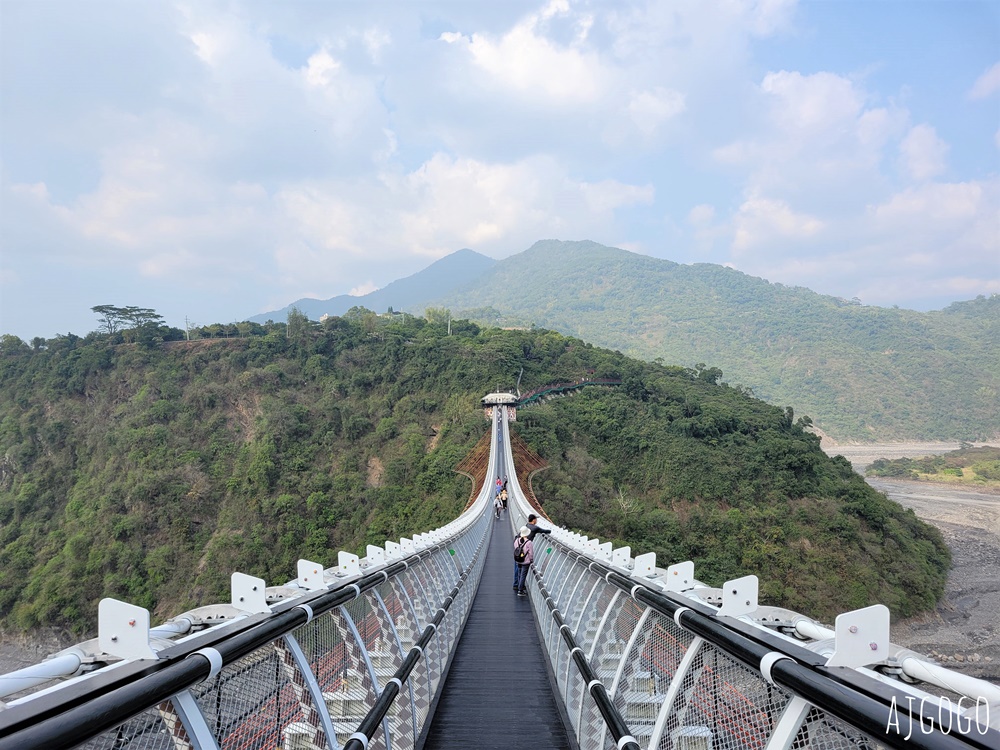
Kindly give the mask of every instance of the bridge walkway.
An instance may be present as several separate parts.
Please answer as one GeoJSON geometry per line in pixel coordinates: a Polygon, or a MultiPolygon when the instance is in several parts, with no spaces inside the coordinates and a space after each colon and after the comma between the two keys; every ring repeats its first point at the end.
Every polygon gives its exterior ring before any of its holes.
{"type": "Polygon", "coordinates": [[[511,526],[506,513],[494,523],[482,578],[467,622],[461,637],[424,744],[425,748],[473,748],[477,750],[543,748],[566,750],[576,747],[567,734],[549,681],[547,661],[542,648],[528,597],[518,597],[512,589],[513,567],[511,526]]]}

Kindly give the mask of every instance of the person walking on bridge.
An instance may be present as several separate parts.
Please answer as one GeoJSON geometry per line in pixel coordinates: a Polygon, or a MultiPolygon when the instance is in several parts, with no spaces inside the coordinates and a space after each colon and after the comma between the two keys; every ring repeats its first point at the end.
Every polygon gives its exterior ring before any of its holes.
{"type": "Polygon", "coordinates": [[[515,566],[518,571],[518,578],[515,586],[518,596],[526,596],[526,580],[530,566],[533,561],[533,545],[529,537],[530,531],[525,525],[520,528],[519,534],[514,541],[514,558],[515,566]]]}
{"type": "MultiPolygon", "coordinates": [[[[537,534],[551,534],[551,529],[544,529],[535,524],[538,519],[537,514],[529,514],[526,526],[521,528],[528,528],[529,534],[528,538],[532,543],[537,534]]],[[[514,590],[518,590],[518,582],[520,570],[517,562],[515,559],[513,575],[513,586],[514,590]]]]}

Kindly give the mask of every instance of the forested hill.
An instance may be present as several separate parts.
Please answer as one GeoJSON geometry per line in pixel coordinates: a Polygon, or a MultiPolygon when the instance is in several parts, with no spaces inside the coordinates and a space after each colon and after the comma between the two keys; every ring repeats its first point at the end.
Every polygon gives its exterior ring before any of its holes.
{"type": "Polygon", "coordinates": [[[987,440],[1000,436],[1000,295],[955,304],[942,311],[926,312],[865,306],[796,287],[782,286],[714,264],[682,265],[593,243],[547,240],[502,261],[461,289],[428,301],[457,315],[500,326],[539,325],[641,358],[692,367],[701,362],[723,369],[729,382],[751,388],[759,397],[809,415],[820,428],[837,439],[867,441],[917,439],[987,440]]]}
{"type": "Polygon", "coordinates": [[[0,340],[0,618],[6,627],[65,626],[78,633],[93,630],[99,598],[111,595],[149,608],[161,619],[194,605],[228,599],[229,575],[236,569],[278,584],[293,578],[298,557],[334,563],[337,549],[356,550],[436,526],[458,514],[473,488],[454,468],[488,428],[478,401],[485,393],[514,382],[523,367],[522,389],[589,375],[623,380],[620,387],[585,389],[580,395],[521,410],[516,428],[553,467],[539,476],[537,493],[556,522],[657,553],[661,563],[693,558],[699,577],[713,584],[751,572],[761,575],[763,598],[822,616],[880,600],[900,616],[931,607],[943,590],[949,559],[939,533],[868,487],[843,458],[829,459],[794,415],[718,383],[721,372],[647,364],[552,332],[484,330],[461,320],[437,324],[408,316],[380,317],[358,311],[314,327],[299,318],[260,337],[165,344],[155,337],[97,334],[23,343],[11,336],[0,340]]]}

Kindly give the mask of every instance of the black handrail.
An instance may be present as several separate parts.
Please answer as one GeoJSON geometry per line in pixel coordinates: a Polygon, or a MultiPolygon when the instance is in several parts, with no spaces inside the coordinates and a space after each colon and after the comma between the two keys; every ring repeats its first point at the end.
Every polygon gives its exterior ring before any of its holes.
{"type": "Polygon", "coordinates": [[[540,573],[533,568],[536,583],[545,601],[574,662],[586,686],[614,740],[620,750],[641,750],[621,714],[610,697],[605,686],[597,677],[591,665],[576,641],[569,627],[547,591],[540,573]]]}
{"type": "Polygon", "coordinates": [[[554,540],[564,554],[585,564],[592,571],[599,571],[607,581],[647,606],[673,620],[682,628],[700,637],[760,674],[762,661],[769,654],[781,655],[769,669],[770,679],[775,683],[897,750],[996,750],[1000,745],[1000,732],[990,729],[959,733],[932,731],[924,734],[920,727],[940,728],[938,716],[929,713],[909,695],[874,680],[871,685],[862,687],[854,671],[827,667],[817,663],[817,655],[807,651],[806,659],[792,643],[786,648],[751,637],[703,610],[694,602],[653,590],[639,579],[629,577],[554,540]],[[844,673],[852,679],[841,679],[844,673]],[[905,713],[901,723],[899,713],[905,713]],[[893,726],[899,731],[890,731],[893,726]]]}
{"type": "Polygon", "coordinates": [[[484,534],[479,546],[459,581],[436,613],[434,619],[427,625],[418,641],[408,652],[401,665],[387,682],[380,695],[359,725],[357,730],[344,745],[344,750],[366,750],[370,741],[380,729],[385,718],[419,660],[423,658],[425,650],[451,605],[468,579],[469,573],[478,562],[487,535],[484,534]]]}
{"type": "Polygon", "coordinates": [[[343,583],[338,587],[288,602],[286,610],[233,624],[234,628],[206,631],[206,637],[192,640],[164,650],[156,661],[138,661],[132,669],[114,670],[103,680],[87,680],[70,693],[60,691],[0,711],[0,750],[51,749],[70,748],[120,724],[139,713],[207,679],[213,672],[213,666],[204,650],[214,650],[221,658],[222,665],[229,664],[309,622],[311,618],[354,600],[364,592],[388,580],[411,565],[446,547],[462,534],[457,533],[447,539],[376,571],[343,583]]]}

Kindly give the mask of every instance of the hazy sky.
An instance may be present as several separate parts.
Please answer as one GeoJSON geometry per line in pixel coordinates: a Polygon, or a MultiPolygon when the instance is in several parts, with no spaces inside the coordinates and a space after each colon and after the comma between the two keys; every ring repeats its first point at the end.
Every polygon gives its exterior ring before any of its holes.
{"type": "Polygon", "coordinates": [[[725,263],[749,274],[873,304],[927,310],[1000,290],[1000,2],[721,0],[606,2],[420,2],[0,0],[0,331],[28,337],[95,330],[94,304],[154,307],[173,325],[241,320],[301,298],[372,291],[464,246],[498,259],[524,250],[539,238],[588,239],[675,261],[725,263]]]}

